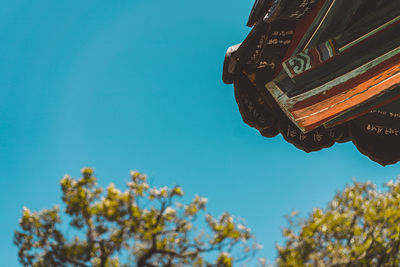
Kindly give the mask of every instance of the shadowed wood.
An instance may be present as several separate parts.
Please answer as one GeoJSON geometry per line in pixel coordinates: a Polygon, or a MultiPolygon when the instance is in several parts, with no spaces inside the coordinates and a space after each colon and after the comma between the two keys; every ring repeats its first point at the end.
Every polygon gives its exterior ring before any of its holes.
{"type": "MultiPolygon", "coordinates": [[[[382,165],[393,164],[400,161],[400,0],[283,0],[277,1],[278,5],[268,10],[258,10],[263,14],[267,12],[265,18],[257,14],[258,20],[243,44],[235,51],[228,51],[224,66],[225,82],[235,84],[235,97],[243,120],[249,125],[256,128],[263,136],[272,137],[280,133],[286,141],[307,152],[317,151],[337,143],[352,141],[359,151],[382,165]],[[231,65],[235,68],[226,68],[231,65]]],[[[256,5],[263,1],[257,0],[256,5]]]]}
{"type": "Polygon", "coordinates": [[[292,111],[293,117],[298,123],[299,127],[304,129],[306,131],[310,130],[345,112],[353,107],[363,103],[364,102],[381,94],[396,88],[398,91],[398,87],[400,84],[400,62],[394,66],[386,70],[376,77],[367,80],[357,85],[343,93],[334,96],[318,103],[302,109],[292,111]]]}

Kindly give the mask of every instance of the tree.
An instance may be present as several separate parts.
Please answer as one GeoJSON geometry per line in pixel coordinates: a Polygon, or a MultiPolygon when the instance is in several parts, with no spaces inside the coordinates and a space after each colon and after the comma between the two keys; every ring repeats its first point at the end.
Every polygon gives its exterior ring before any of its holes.
{"type": "Polygon", "coordinates": [[[277,266],[400,266],[400,182],[391,181],[385,185],[386,190],[378,191],[375,185],[369,182],[362,183],[356,182],[352,186],[348,186],[344,191],[338,193],[325,209],[314,209],[307,219],[301,219],[295,214],[289,217],[290,227],[283,231],[286,241],[283,247],[278,247],[277,266]]]}
{"type": "Polygon", "coordinates": [[[111,183],[106,190],[98,186],[92,169],[84,168],[80,180],[66,176],[61,180],[62,196],[66,214],[61,217],[59,207],[33,212],[25,207],[19,224],[21,229],[15,231],[14,242],[19,249],[19,261],[25,266],[58,266],[101,266],[231,266],[235,262],[239,262],[250,258],[259,247],[250,231],[251,230],[227,213],[222,214],[218,219],[206,214],[204,229],[198,230],[195,226],[196,220],[206,208],[207,199],[197,196],[186,206],[175,201],[177,197],[182,197],[184,193],[181,187],[177,186],[170,188],[150,188],[146,176],[136,171],[132,172],[130,181],[126,184],[127,188],[123,193],[111,183]],[[74,231],[73,238],[61,231],[67,227],[67,232],[74,231]],[[67,219],[69,227],[61,221],[67,219]]]}

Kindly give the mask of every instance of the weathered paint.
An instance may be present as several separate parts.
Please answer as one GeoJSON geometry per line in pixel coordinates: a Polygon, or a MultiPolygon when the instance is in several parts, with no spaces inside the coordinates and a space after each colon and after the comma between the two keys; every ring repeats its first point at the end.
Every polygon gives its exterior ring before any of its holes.
{"type": "Polygon", "coordinates": [[[304,129],[306,131],[310,130],[324,123],[350,109],[366,101],[400,85],[400,61],[396,65],[384,71],[380,74],[357,85],[343,93],[336,95],[335,96],[303,109],[296,110],[292,112],[293,116],[300,128],[304,129]]]}
{"type": "Polygon", "coordinates": [[[353,41],[339,48],[339,52],[342,52],[346,50],[359,43],[368,38],[374,34],[400,21],[400,16],[398,16],[393,19],[389,21],[375,29],[359,37],[353,41]]]}
{"type": "MultiPolygon", "coordinates": [[[[364,99],[364,101],[380,94],[390,87],[390,82],[378,85],[373,82],[377,77],[381,77],[379,73],[384,72],[393,73],[391,67],[397,68],[400,61],[400,46],[355,69],[320,86],[297,96],[290,98],[276,85],[275,81],[266,84],[266,88],[276,100],[286,115],[301,129],[306,132],[340,115],[347,110],[349,110],[362,103],[355,100],[360,98],[353,98],[350,93],[367,95],[372,92],[376,93],[364,99]],[[377,91],[364,90],[369,87],[368,84],[374,87],[377,91]],[[389,85],[384,89],[384,84],[389,85]],[[335,104],[339,105],[337,108],[335,104]]],[[[400,83],[398,76],[392,77],[395,79],[391,79],[385,75],[394,84],[400,83]]]]}

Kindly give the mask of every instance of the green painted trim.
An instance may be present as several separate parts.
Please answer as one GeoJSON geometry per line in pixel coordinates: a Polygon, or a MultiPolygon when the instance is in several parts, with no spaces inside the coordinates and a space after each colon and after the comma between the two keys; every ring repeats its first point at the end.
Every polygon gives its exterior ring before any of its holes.
{"type": "Polygon", "coordinates": [[[292,78],[295,76],[293,75],[292,74],[288,67],[286,63],[286,61],[282,63],[282,65],[287,75],[291,78],[292,78]]]}
{"type": "Polygon", "coordinates": [[[299,43],[295,50],[293,51],[292,55],[294,55],[305,49],[310,43],[320,28],[324,20],[325,20],[336,1],[337,0],[327,0],[322,7],[315,18],[313,23],[310,26],[309,30],[305,33],[303,38],[299,43]]]}
{"type": "Polygon", "coordinates": [[[328,16],[330,11],[333,7],[336,1],[337,0],[333,0],[327,10],[325,11],[323,16],[317,27],[305,45],[303,49],[307,49],[310,44],[310,43],[313,39],[321,27],[325,20],[328,16]]]}
{"type": "MultiPolygon", "coordinates": [[[[301,117],[296,120],[302,120],[316,115],[332,108],[338,105],[348,101],[353,98],[369,90],[370,89],[367,89],[363,91],[353,95],[343,100],[331,105],[331,106],[326,107],[323,109],[313,113],[306,116],[301,117]]],[[[381,84],[391,79],[394,77],[400,76],[400,73],[397,74],[386,79],[375,85],[377,85],[381,84]]],[[[342,114],[339,114],[339,116],[343,114],[347,112],[349,110],[346,110],[342,112],[342,114]]]]}
{"type": "Polygon", "coordinates": [[[326,41],[325,45],[328,49],[330,58],[331,58],[336,55],[335,54],[335,53],[333,49],[333,43],[332,45],[331,40],[327,40],[329,41],[326,41]]]}
{"type": "Polygon", "coordinates": [[[357,44],[362,41],[366,39],[372,35],[386,28],[396,22],[400,21],[400,16],[397,16],[397,17],[373,30],[362,36],[343,46],[339,48],[339,52],[342,52],[357,44]]]}
{"type": "Polygon", "coordinates": [[[289,99],[287,98],[288,101],[296,103],[303,100],[308,98],[313,95],[319,94],[328,89],[345,82],[365,72],[371,68],[374,67],[388,59],[400,53],[400,45],[398,47],[392,50],[373,60],[368,62],[361,66],[349,72],[330,81],[320,86],[308,91],[289,99]]]}
{"type": "Polygon", "coordinates": [[[279,87],[275,82],[279,79],[279,77],[275,80],[266,84],[265,83],[265,87],[273,97],[277,103],[290,120],[304,133],[306,132],[304,128],[298,125],[298,121],[294,118],[290,111],[294,104],[309,98],[317,94],[322,93],[327,90],[331,88],[347,81],[367,71],[371,68],[376,66],[390,58],[400,53],[400,46],[390,51],[375,59],[343,75],[332,80],[325,84],[304,93],[290,99],[279,87]]]}
{"type": "Polygon", "coordinates": [[[279,105],[281,109],[288,118],[304,133],[306,132],[304,128],[298,125],[298,123],[295,119],[292,114],[289,110],[285,104],[286,104],[286,102],[277,100],[281,97],[279,96],[288,98],[287,97],[286,95],[283,95],[283,93],[279,87],[273,82],[270,82],[266,84],[265,87],[271,94],[275,99],[277,104],[279,105]]]}

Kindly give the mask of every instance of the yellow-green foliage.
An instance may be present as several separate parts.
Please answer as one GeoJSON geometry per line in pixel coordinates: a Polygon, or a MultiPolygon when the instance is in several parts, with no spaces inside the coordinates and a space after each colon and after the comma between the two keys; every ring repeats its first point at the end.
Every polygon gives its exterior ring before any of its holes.
{"type": "Polygon", "coordinates": [[[28,208],[24,208],[20,223],[20,229],[15,232],[14,242],[19,249],[19,261],[25,266],[61,267],[66,266],[107,266],[111,267],[124,266],[231,266],[235,262],[248,258],[258,247],[249,229],[242,224],[235,223],[233,217],[226,212],[217,219],[206,213],[204,229],[198,231],[194,224],[206,209],[207,199],[197,196],[187,205],[180,204],[174,200],[185,195],[181,187],[150,188],[146,176],[136,171],[132,172],[125,191],[121,191],[111,183],[105,190],[97,185],[97,180],[93,175],[93,169],[83,168],[80,180],[65,176],[61,181],[66,217],[70,217],[69,226],[78,231],[80,235],[70,238],[60,231],[61,221],[58,207],[37,212],[31,212],[28,208]],[[240,259],[232,254],[240,243],[240,259]],[[122,254],[126,257],[117,257],[122,254]]]}
{"type": "Polygon", "coordinates": [[[314,209],[308,219],[290,218],[291,226],[283,231],[286,241],[284,247],[278,247],[279,255],[277,262],[277,266],[400,266],[400,182],[389,182],[386,186],[387,190],[382,192],[377,191],[375,186],[369,182],[363,183],[354,182],[354,185],[348,187],[342,192],[337,193],[326,209],[314,209]]]}

